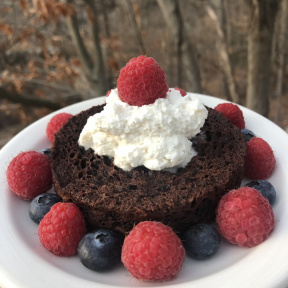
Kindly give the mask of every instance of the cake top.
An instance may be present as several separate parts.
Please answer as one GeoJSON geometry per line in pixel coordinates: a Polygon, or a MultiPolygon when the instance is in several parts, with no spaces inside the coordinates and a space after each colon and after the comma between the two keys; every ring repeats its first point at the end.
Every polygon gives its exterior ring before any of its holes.
{"type": "Polygon", "coordinates": [[[159,65],[151,58],[141,56],[131,59],[126,66],[121,70],[117,84],[117,88],[112,90],[106,100],[106,104],[102,112],[90,117],[79,136],[79,145],[87,149],[92,148],[97,155],[103,155],[113,158],[115,165],[126,171],[142,165],[151,170],[167,170],[174,172],[179,168],[185,167],[196,153],[189,140],[201,131],[199,130],[203,125],[208,114],[207,110],[201,102],[196,97],[189,94],[182,96],[180,90],[171,88],[167,91],[165,74],[159,65]]]}

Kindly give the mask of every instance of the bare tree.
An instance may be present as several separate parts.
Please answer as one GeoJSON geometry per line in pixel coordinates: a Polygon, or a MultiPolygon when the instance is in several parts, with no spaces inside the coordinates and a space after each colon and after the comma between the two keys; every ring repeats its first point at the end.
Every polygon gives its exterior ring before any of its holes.
{"type": "Polygon", "coordinates": [[[276,109],[274,121],[277,123],[279,120],[280,106],[281,98],[283,91],[283,83],[285,72],[285,58],[286,36],[287,29],[288,21],[287,23],[288,17],[288,0],[282,0],[281,10],[280,17],[278,34],[278,65],[277,69],[276,88],[275,94],[276,100],[276,109]]]}
{"type": "Polygon", "coordinates": [[[141,32],[137,24],[137,23],[134,10],[133,7],[133,3],[130,1],[132,0],[123,0],[118,3],[119,4],[123,7],[124,13],[128,16],[133,29],[135,33],[138,44],[140,48],[140,53],[142,54],[146,54],[146,50],[142,36],[141,32]]]}
{"type": "Polygon", "coordinates": [[[278,11],[280,2],[279,0],[246,0],[250,7],[251,15],[250,27],[248,35],[248,75],[247,98],[247,107],[261,114],[266,117],[268,117],[269,109],[270,85],[271,67],[272,44],[273,34],[276,15],[278,11]]]}
{"type": "Polygon", "coordinates": [[[206,7],[207,12],[211,20],[213,21],[216,32],[218,37],[216,45],[217,47],[217,51],[219,55],[220,63],[220,68],[224,76],[224,80],[225,86],[227,83],[227,88],[229,95],[228,99],[231,100],[236,103],[239,103],[240,100],[237,92],[233,74],[232,73],[232,69],[230,61],[229,56],[227,45],[221,23],[218,18],[215,12],[210,5],[207,4],[206,7]]]}
{"type": "MultiPolygon", "coordinates": [[[[95,3],[93,0],[84,0],[89,8],[89,19],[91,26],[91,30],[93,42],[93,52],[94,58],[90,55],[83,39],[80,33],[77,17],[77,14],[72,14],[67,17],[66,18],[67,25],[71,36],[79,56],[86,76],[88,80],[92,87],[91,87],[94,92],[94,96],[100,96],[105,95],[108,89],[106,78],[105,67],[101,47],[99,35],[98,19],[98,15],[95,3]]],[[[75,0],[65,0],[67,4],[73,4],[75,0]]]]}
{"type": "Polygon", "coordinates": [[[201,80],[200,73],[195,55],[194,49],[192,44],[189,40],[187,33],[187,28],[184,23],[182,17],[178,1],[176,0],[156,0],[161,10],[167,26],[168,30],[168,75],[169,83],[173,83],[174,86],[182,87],[182,79],[184,75],[182,75],[182,71],[185,71],[187,80],[189,87],[185,88],[197,93],[202,93],[201,80]],[[176,75],[172,72],[176,70],[176,75]]]}
{"type": "MultiPolygon", "coordinates": [[[[211,6],[214,7],[215,13],[216,14],[218,19],[219,19],[219,24],[223,34],[225,41],[227,49],[228,51],[231,35],[230,37],[231,31],[231,26],[229,16],[229,12],[227,2],[227,0],[211,0],[211,6]]],[[[222,74],[222,84],[221,82],[222,90],[222,94],[224,98],[230,100],[228,101],[233,101],[230,95],[228,87],[227,79],[223,73],[222,74]]]]}
{"type": "Polygon", "coordinates": [[[44,107],[52,110],[56,110],[61,108],[64,106],[59,103],[48,100],[42,99],[38,99],[34,97],[23,95],[18,94],[14,89],[14,91],[10,91],[0,86],[0,99],[5,99],[10,101],[11,102],[18,103],[29,106],[38,107],[44,107]]]}

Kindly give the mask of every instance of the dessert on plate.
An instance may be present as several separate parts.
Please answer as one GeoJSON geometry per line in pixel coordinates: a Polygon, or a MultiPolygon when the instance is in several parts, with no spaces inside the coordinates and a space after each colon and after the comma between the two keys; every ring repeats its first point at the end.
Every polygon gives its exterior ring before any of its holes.
{"type": "Polygon", "coordinates": [[[246,144],[241,131],[219,112],[202,104],[194,94],[184,93],[178,89],[168,88],[164,73],[156,62],[151,58],[140,56],[131,60],[120,72],[116,88],[111,90],[105,104],[93,107],[72,117],[55,136],[51,156],[53,180],[56,193],[66,202],[74,202],[83,213],[88,229],[103,227],[127,233],[137,224],[143,221],[158,221],[170,226],[177,232],[181,232],[194,223],[214,221],[215,210],[220,198],[230,190],[239,187],[243,178],[246,152],[246,144]]]}
{"type": "Polygon", "coordinates": [[[146,281],[169,280],[175,277],[182,267],[186,254],[195,259],[207,259],[218,251],[221,234],[228,242],[244,247],[253,247],[261,243],[269,237],[275,226],[274,214],[271,206],[275,200],[276,192],[267,180],[273,173],[276,162],[272,148],[266,141],[246,129],[243,114],[239,107],[232,103],[220,103],[213,109],[203,105],[195,95],[178,88],[168,88],[163,70],[152,58],[141,56],[132,59],[121,69],[116,88],[106,95],[105,104],[92,107],[76,115],[61,113],[54,115],[47,125],[46,134],[53,144],[51,149],[45,149],[40,152],[30,151],[19,153],[10,163],[7,169],[7,181],[12,192],[26,200],[32,200],[29,211],[30,219],[39,224],[38,233],[41,245],[57,256],[71,256],[77,253],[83,265],[89,269],[97,272],[111,270],[121,262],[134,277],[146,281]],[[244,175],[253,181],[239,188],[244,175]],[[52,179],[57,195],[45,192],[51,188],[52,179]],[[218,224],[218,231],[214,228],[213,221],[218,224]],[[48,171],[42,169],[48,163],[48,171]],[[29,176],[30,181],[22,181],[29,176]]]}

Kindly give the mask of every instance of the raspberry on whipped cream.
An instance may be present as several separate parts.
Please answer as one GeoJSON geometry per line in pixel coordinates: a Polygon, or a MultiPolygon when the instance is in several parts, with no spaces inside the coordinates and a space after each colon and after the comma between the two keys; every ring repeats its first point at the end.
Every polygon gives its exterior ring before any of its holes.
{"type": "Polygon", "coordinates": [[[139,106],[133,106],[121,101],[116,88],[111,91],[110,95],[106,99],[106,104],[102,112],[92,116],[88,120],[81,133],[78,143],[86,149],[92,148],[96,154],[103,155],[114,158],[114,164],[120,168],[127,171],[142,165],[151,170],[162,170],[164,169],[172,171],[181,167],[185,167],[196,153],[192,146],[190,139],[198,133],[203,125],[208,114],[207,110],[201,102],[194,96],[187,94],[183,98],[178,90],[171,88],[167,93],[166,98],[159,98],[152,104],[139,106]]]}

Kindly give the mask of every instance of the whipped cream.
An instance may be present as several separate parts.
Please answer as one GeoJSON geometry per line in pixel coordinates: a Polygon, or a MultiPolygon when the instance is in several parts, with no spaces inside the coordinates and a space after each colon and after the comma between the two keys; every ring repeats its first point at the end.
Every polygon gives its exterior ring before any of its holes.
{"type": "Polygon", "coordinates": [[[102,112],[89,117],[79,137],[79,145],[87,149],[92,148],[97,155],[105,155],[114,158],[114,164],[124,170],[128,171],[135,167],[143,165],[151,170],[165,170],[174,171],[181,167],[185,167],[197,153],[193,148],[190,139],[198,133],[203,125],[208,114],[208,111],[195,95],[188,94],[182,97],[179,91],[172,88],[168,90],[166,98],[157,99],[153,104],[139,106],[131,106],[119,99],[117,88],[110,91],[110,95],[106,99],[106,104],[102,112]]]}

